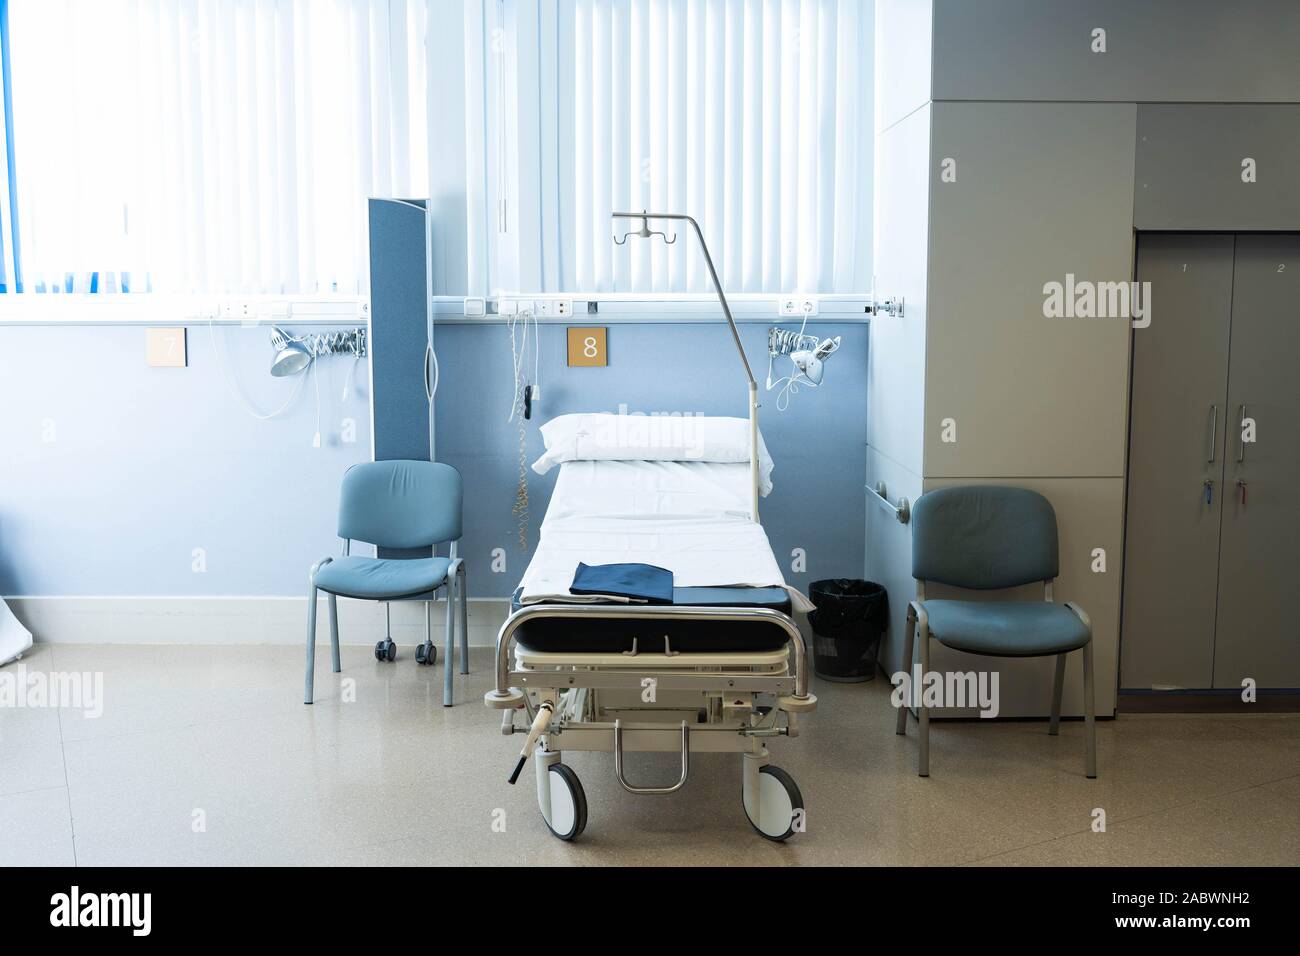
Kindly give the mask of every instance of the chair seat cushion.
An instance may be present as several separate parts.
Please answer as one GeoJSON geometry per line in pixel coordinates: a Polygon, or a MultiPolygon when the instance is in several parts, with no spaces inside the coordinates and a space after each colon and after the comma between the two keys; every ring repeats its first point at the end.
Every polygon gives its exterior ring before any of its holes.
{"type": "Polygon", "coordinates": [[[315,582],[318,588],[337,595],[374,600],[390,600],[415,597],[435,590],[445,583],[451,560],[444,557],[435,557],[411,559],[383,559],[355,556],[345,556],[328,563],[317,572],[315,582]]]}
{"type": "Polygon", "coordinates": [[[1089,629],[1077,615],[1064,605],[1041,601],[1005,602],[984,602],[941,600],[926,600],[923,605],[928,617],[930,633],[944,645],[967,652],[995,656],[1043,656],[1071,651],[1084,646],[1091,639],[1089,629]]]}

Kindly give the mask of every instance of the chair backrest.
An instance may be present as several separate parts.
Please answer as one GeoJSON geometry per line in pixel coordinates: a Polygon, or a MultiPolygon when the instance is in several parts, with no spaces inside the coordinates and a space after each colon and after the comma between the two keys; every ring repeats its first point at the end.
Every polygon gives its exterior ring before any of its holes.
{"type": "Polygon", "coordinates": [[[407,549],[430,547],[440,542],[457,540],[461,537],[463,486],[459,472],[448,464],[416,460],[388,460],[356,464],[345,473],[341,490],[338,529],[340,537],[367,542],[384,548],[407,549]]]}
{"type": "Polygon", "coordinates": [[[934,490],[921,496],[912,507],[913,544],[912,577],[969,589],[998,589],[1054,579],[1059,575],[1058,531],[1054,509],[1044,496],[1027,489],[999,486],[961,486],[934,490]]]}

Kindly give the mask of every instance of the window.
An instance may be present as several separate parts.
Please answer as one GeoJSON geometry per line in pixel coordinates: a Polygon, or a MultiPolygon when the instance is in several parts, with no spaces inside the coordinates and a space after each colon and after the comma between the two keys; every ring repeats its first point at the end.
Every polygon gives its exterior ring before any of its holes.
{"type": "Polygon", "coordinates": [[[705,292],[710,287],[693,240],[613,245],[612,209],[688,212],[699,220],[726,288],[738,292],[865,292],[871,289],[873,93],[871,3],[854,0],[571,0],[538,4],[497,0],[465,11],[465,96],[472,138],[468,168],[484,173],[467,177],[468,291],[705,292]]]}
{"type": "Polygon", "coordinates": [[[278,293],[359,292],[366,282],[366,196],[423,194],[428,190],[424,47],[428,7],[422,3],[361,3],[314,0],[9,0],[9,77],[12,92],[13,180],[18,216],[8,229],[16,235],[23,288],[27,291],[144,291],[278,293]]]}
{"type": "Polygon", "coordinates": [[[430,196],[435,230],[435,291],[451,295],[532,292],[705,292],[709,288],[691,238],[614,247],[609,212],[616,208],[691,212],[700,221],[729,292],[865,292],[871,287],[871,3],[848,0],[7,0],[3,53],[6,162],[0,188],[4,289],[31,292],[365,293],[367,196],[430,196]]]}

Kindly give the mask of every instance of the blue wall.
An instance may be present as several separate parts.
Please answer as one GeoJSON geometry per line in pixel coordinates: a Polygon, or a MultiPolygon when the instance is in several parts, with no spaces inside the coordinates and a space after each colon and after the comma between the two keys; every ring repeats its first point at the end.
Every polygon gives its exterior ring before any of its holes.
{"type": "MultiPolygon", "coordinates": [[[[800,586],[824,576],[858,576],[864,564],[864,480],[867,325],[818,323],[817,335],[843,335],[842,349],[827,362],[824,386],[801,390],[784,413],[776,409],[776,392],[764,392],[767,324],[741,325],[742,338],[760,385],[760,428],[775,463],[773,493],[759,503],[763,522],[788,582],[800,586]],[[791,572],[791,551],[798,546],[808,552],[806,573],[791,572]]],[[[509,330],[500,324],[439,324],[435,336],[442,374],[436,405],[435,436],[437,458],[460,468],[467,484],[464,550],[474,595],[506,596],[513,591],[532,551],[558,470],[541,477],[528,470],[531,515],[528,553],[520,551],[513,509],[518,471],[518,432],[508,421],[512,384],[509,330]],[[507,563],[504,573],[491,573],[491,551],[504,548],[507,563]]],[[[621,324],[609,326],[607,368],[567,368],[565,327],[542,326],[542,396],[525,431],[528,464],[544,450],[537,427],[554,416],[571,412],[616,411],[621,402],[631,411],[746,416],[747,390],[726,324],[621,324]]],[[[790,360],[779,359],[775,374],[784,374],[790,360]]]]}
{"type": "MultiPolygon", "coordinates": [[[[348,360],[328,358],[321,364],[322,448],[312,448],[316,406],[310,380],[284,417],[261,423],[242,411],[221,380],[206,326],[190,328],[187,369],[155,369],[145,366],[145,329],[132,327],[0,327],[0,595],[298,595],[305,592],[307,569],[319,556],[336,553],[335,520],[339,480],[349,465],[370,458],[369,396],[364,363],[350,402],[340,400],[348,360]],[[194,548],[206,549],[206,573],[191,570],[194,548]],[[341,442],[342,422],[349,417],[356,426],[355,443],[341,442]]],[[[827,364],[826,385],[796,395],[788,412],[777,412],[774,393],[761,392],[763,433],[776,464],[773,494],[762,502],[764,523],[790,583],[804,585],[817,577],[858,574],[863,565],[866,325],[823,323],[818,333],[844,335],[844,347],[827,364]],[[808,572],[791,573],[789,554],[795,546],[807,549],[808,572]]],[[[439,325],[437,340],[442,375],[436,419],[437,456],[463,470],[467,485],[465,551],[474,596],[505,596],[514,588],[529,556],[519,551],[512,509],[517,481],[517,432],[507,422],[511,384],[510,340],[504,325],[439,325]],[[506,549],[506,572],[491,573],[491,551],[506,549]]],[[[542,398],[526,431],[529,464],[543,450],[536,427],[555,414],[618,409],[745,415],[745,392],[736,356],[724,324],[611,325],[607,369],[566,369],[563,326],[543,327],[542,398]]],[[[293,383],[269,377],[268,328],[217,327],[229,373],[243,384],[250,401],[265,412],[281,405],[293,383]]],[[[533,544],[556,476],[529,473],[533,544]]],[[[765,323],[741,327],[759,380],[766,371],[765,323]]]]}
{"type": "MultiPolygon", "coordinates": [[[[308,380],[285,416],[262,423],[243,411],[221,380],[206,325],[188,330],[189,368],[146,367],[144,327],[30,327],[0,326],[0,595],[280,595],[304,593],[310,563],[338,550],[335,528],[339,479],[348,466],[371,455],[366,364],[359,365],[353,399],[343,404],[340,396],[350,359],[324,359],[320,377],[322,448],[312,448],[316,393],[308,380]],[[206,549],[206,573],[192,571],[193,549],[206,549]],[[344,417],[355,421],[355,443],[340,441],[344,417]]],[[[294,382],[270,377],[269,328],[217,327],[214,332],[230,375],[242,384],[250,402],[265,412],[281,406],[294,382]]]]}

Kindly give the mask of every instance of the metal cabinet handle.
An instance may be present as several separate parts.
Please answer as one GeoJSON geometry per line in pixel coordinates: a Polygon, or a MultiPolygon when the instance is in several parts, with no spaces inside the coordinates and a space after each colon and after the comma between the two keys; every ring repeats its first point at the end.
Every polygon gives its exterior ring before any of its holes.
{"type": "Polygon", "coordinates": [[[424,387],[428,401],[432,401],[433,395],[430,379],[430,357],[432,352],[432,348],[431,344],[426,344],[426,349],[423,360],[423,367],[424,387]]]}
{"type": "Polygon", "coordinates": [[[1212,415],[1212,430],[1207,463],[1214,463],[1216,457],[1217,435],[1217,403],[1211,405],[1212,415]]]}
{"type": "Polygon", "coordinates": [[[1247,414],[1247,405],[1243,402],[1240,407],[1240,418],[1238,440],[1239,448],[1236,462],[1240,463],[1244,461],[1245,445],[1244,431],[1247,414]]]}

